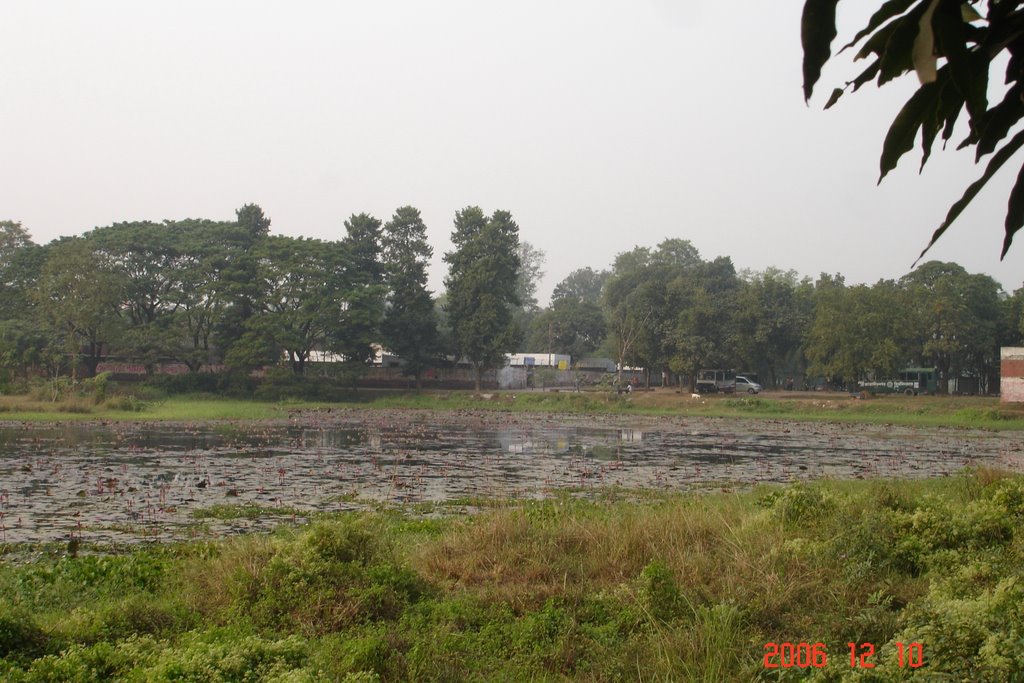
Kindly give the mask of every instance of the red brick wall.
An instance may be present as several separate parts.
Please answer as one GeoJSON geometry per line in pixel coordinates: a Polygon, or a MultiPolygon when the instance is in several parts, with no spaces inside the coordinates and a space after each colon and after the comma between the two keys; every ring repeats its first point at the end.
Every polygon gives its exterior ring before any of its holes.
{"type": "Polygon", "coordinates": [[[1024,347],[1002,347],[1001,352],[1001,380],[1000,389],[1002,402],[1024,402],[1024,347]]]}

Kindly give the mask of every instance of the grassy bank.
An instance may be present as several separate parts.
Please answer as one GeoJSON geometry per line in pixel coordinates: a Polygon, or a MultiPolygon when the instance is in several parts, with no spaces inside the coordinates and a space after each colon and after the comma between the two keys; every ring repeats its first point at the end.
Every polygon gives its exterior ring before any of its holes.
{"type": "Polygon", "coordinates": [[[945,426],[971,428],[1024,430],[1024,404],[1002,404],[994,397],[917,397],[897,396],[856,399],[844,394],[781,393],[751,397],[704,397],[699,399],[666,390],[619,395],[594,392],[494,392],[479,394],[452,391],[415,393],[362,391],[346,401],[332,403],[300,400],[264,401],[221,398],[213,396],[116,395],[96,401],[92,396],[70,395],[54,402],[26,396],[0,396],[0,419],[28,421],[65,420],[166,420],[181,421],[286,419],[297,410],[319,408],[379,408],[451,410],[493,410],[517,412],[549,412],[587,414],[702,416],[900,424],[914,426],[945,426]]]}
{"type": "Polygon", "coordinates": [[[68,556],[66,548],[45,552],[11,549],[0,569],[0,678],[9,681],[163,680],[394,681],[589,681],[906,680],[926,671],[933,679],[1007,681],[1024,669],[1024,479],[984,470],[949,479],[906,482],[828,482],[731,494],[649,497],[642,502],[618,500],[614,491],[595,503],[565,499],[521,505],[498,505],[477,516],[425,520],[394,513],[338,515],[301,527],[219,543],[147,548],[124,555],[68,556]],[[764,668],[765,644],[789,642],[828,648],[825,667],[764,668]],[[921,643],[925,666],[919,672],[898,664],[898,643],[921,643]],[[848,642],[872,644],[874,669],[850,668],[848,642]]]}

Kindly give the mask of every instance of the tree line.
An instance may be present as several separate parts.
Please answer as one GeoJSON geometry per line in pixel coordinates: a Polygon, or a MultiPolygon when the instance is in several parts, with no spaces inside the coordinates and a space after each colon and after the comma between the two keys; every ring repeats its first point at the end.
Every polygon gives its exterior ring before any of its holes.
{"type": "Polygon", "coordinates": [[[475,369],[478,388],[485,370],[503,365],[505,353],[524,351],[610,357],[617,363],[686,384],[703,367],[750,369],[772,387],[791,375],[822,376],[837,384],[892,376],[903,366],[937,367],[940,388],[952,377],[975,377],[982,388],[998,366],[1000,345],[1020,345],[1024,332],[1024,286],[1009,295],[990,276],[970,273],[955,263],[928,262],[897,280],[882,280],[872,285],[847,285],[841,275],[821,274],[817,280],[773,268],[738,272],[727,256],[706,260],[688,240],[674,239],[620,253],[608,269],[578,268],[556,286],[549,306],[538,307],[536,292],[544,261],[544,252],[521,239],[511,212],[470,206],[455,213],[444,292],[436,297],[427,287],[427,268],[433,252],[419,210],[401,206],[386,222],[366,213],[350,215],[338,240],[270,235],[270,220],[257,204],[238,208],[234,221],[191,220],[119,223],[37,246],[20,223],[0,220],[0,385],[23,383],[33,376],[94,375],[103,358],[127,358],[151,368],[168,359],[185,364],[193,374],[213,365],[241,371],[281,365],[302,376],[312,361],[331,353],[333,371],[354,379],[367,370],[378,344],[403,360],[403,370],[419,384],[423,371],[463,358],[475,369]]]}

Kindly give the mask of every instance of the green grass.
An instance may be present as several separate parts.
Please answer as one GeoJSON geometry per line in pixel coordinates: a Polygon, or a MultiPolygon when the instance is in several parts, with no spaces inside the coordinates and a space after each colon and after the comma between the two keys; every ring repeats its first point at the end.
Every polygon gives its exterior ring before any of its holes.
{"type": "Polygon", "coordinates": [[[258,519],[268,517],[301,517],[305,514],[296,508],[263,506],[253,503],[243,504],[218,504],[193,510],[190,516],[195,519],[215,519],[219,520],[258,519]]]}
{"type": "Polygon", "coordinates": [[[474,410],[609,415],[679,416],[802,420],[935,427],[939,426],[999,430],[1024,430],[1024,404],[1003,404],[993,397],[909,397],[900,395],[859,400],[843,394],[789,393],[750,397],[711,396],[698,399],[673,391],[635,392],[630,396],[598,392],[491,392],[480,395],[462,391],[409,393],[362,391],[354,400],[332,403],[294,400],[274,402],[183,395],[146,401],[114,397],[98,404],[75,396],[58,402],[35,401],[25,397],[0,397],[0,419],[20,421],[88,420],[161,421],[190,422],[220,420],[250,421],[287,419],[306,409],[416,409],[444,411],[474,410]]]}
{"type": "Polygon", "coordinates": [[[480,515],[426,520],[397,511],[340,514],[306,525],[221,542],[147,547],[123,555],[66,557],[42,553],[29,561],[0,563],[0,678],[6,681],[166,680],[409,681],[752,681],[756,680],[885,681],[920,679],[897,662],[896,643],[923,643],[928,680],[1009,681],[1024,665],[1024,478],[982,469],[944,480],[829,482],[714,495],[653,495],[628,503],[613,495],[589,503],[566,497],[540,502],[495,501],[480,515]],[[826,668],[766,671],[762,662],[768,642],[823,643],[829,654],[826,668]],[[848,665],[847,642],[874,643],[876,667],[867,679],[848,665]]]}

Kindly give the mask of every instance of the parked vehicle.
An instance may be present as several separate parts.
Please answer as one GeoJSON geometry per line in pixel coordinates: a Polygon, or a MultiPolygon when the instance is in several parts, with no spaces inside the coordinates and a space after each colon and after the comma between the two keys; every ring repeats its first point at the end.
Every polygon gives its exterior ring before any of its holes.
{"type": "Polygon", "coordinates": [[[895,378],[858,382],[858,390],[881,394],[890,393],[903,393],[907,395],[917,395],[921,393],[935,394],[938,373],[936,368],[924,368],[910,367],[901,369],[895,378]]]}
{"type": "Polygon", "coordinates": [[[763,388],[759,383],[741,375],[737,375],[735,378],[734,391],[739,392],[745,392],[749,394],[757,394],[761,392],[763,388]]]}
{"type": "Polygon", "coordinates": [[[736,376],[734,371],[718,369],[703,369],[698,371],[694,390],[698,393],[714,393],[718,392],[729,393],[734,392],[736,387],[736,376]]]}

